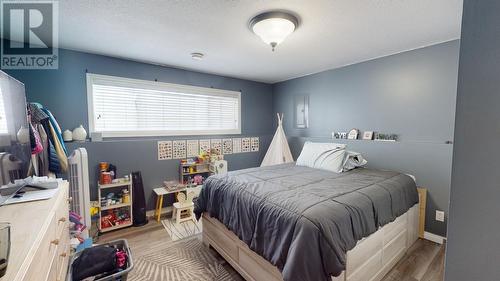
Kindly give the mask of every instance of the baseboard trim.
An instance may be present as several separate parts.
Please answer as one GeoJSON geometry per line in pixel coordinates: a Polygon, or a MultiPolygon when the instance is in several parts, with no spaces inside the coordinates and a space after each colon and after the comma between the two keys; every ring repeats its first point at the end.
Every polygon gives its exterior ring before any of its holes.
{"type": "Polygon", "coordinates": [[[446,239],[446,237],[441,236],[428,232],[424,232],[424,239],[440,244],[443,244],[446,239]]]}
{"type": "MultiPolygon", "coordinates": [[[[162,208],[160,213],[162,214],[160,215],[168,214],[166,213],[171,213],[172,211],[173,206],[172,208],[172,206],[169,206],[162,208]]],[[[150,211],[146,211],[146,216],[149,218],[153,218],[155,215],[155,210],[148,210],[150,211]]]]}

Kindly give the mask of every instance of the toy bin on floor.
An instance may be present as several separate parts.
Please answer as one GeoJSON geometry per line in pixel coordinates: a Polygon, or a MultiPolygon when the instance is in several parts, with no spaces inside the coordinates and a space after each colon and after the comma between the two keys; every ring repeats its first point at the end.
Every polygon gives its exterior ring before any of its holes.
{"type": "MultiPolygon", "coordinates": [[[[118,249],[123,250],[127,253],[126,269],[116,273],[99,278],[93,281],[126,281],[127,279],[128,273],[132,270],[134,265],[133,262],[131,251],[128,245],[127,240],[123,239],[119,240],[115,240],[107,243],[99,244],[99,246],[103,245],[112,246],[118,249]]],[[[72,258],[69,267],[67,276],[66,281],[73,281],[73,277],[72,266],[74,261],[80,256],[81,252],[77,252],[72,258]]]]}

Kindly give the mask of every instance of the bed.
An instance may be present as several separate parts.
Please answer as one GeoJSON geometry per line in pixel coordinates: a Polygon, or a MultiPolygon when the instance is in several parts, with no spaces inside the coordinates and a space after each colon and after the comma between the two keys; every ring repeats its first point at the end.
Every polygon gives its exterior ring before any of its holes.
{"type": "Polygon", "coordinates": [[[413,179],[401,173],[358,168],[340,174],[290,163],[279,165],[247,169],[210,177],[206,182],[195,205],[195,212],[198,218],[203,217],[203,241],[214,248],[247,280],[321,281],[326,280],[380,280],[394,265],[418,237],[419,212],[417,188],[413,179]]]}

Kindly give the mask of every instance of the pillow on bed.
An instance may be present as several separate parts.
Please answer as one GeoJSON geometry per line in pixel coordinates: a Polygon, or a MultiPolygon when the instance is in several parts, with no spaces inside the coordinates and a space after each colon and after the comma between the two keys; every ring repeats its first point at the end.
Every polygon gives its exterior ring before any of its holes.
{"type": "Polygon", "coordinates": [[[327,143],[316,143],[307,141],[309,142],[305,142],[304,146],[296,162],[296,165],[301,166],[306,166],[308,167],[322,169],[338,173],[342,172],[343,168],[345,153],[345,144],[327,143]]]}
{"type": "Polygon", "coordinates": [[[367,162],[360,153],[352,151],[346,151],[345,155],[345,159],[343,163],[343,171],[348,171],[354,169],[354,168],[363,166],[367,164],[367,162]]]}

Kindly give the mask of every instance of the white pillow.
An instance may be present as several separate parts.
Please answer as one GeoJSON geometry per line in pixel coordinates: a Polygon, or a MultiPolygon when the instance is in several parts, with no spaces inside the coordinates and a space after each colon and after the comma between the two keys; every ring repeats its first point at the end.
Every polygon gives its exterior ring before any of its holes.
{"type": "Polygon", "coordinates": [[[296,162],[296,165],[327,170],[338,173],[342,172],[343,168],[345,151],[345,144],[327,143],[316,143],[307,141],[309,142],[305,142],[304,146],[296,162]]]}
{"type": "Polygon", "coordinates": [[[343,165],[343,171],[348,171],[354,169],[354,168],[363,166],[367,164],[367,162],[360,153],[352,151],[346,151],[345,155],[345,159],[343,165]]]}

